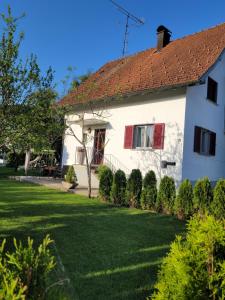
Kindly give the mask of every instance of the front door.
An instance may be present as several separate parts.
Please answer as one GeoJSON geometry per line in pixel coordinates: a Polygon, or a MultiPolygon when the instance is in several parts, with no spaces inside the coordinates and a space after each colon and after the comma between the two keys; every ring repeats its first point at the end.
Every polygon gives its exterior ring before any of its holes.
{"type": "Polygon", "coordinates": [[[104,129],[97,129],[95,130],[94,139],[94,146],[93,155],[93,159],[92,163],[96,165],[98,165],[102,163],[103,162],[104,154],[105,138],[105,134],[106,130],[104,129]]]}

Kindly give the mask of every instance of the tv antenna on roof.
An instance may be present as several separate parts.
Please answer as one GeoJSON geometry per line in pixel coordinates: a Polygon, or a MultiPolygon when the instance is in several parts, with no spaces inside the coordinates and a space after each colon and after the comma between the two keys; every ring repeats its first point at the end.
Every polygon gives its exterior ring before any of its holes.
{"type": "Polygon", "coordinates": [[[144,20],[139,18],[135,16],[118,4],[113,0],[109,0],[112,4],[116,6],[119,11],[126,16],[126,21],[124,37],[123,45],[122,56],[126,56],[125,55],[127,51],[128,43],[128,35],[129,21],[131,20],[135,22],[136,24],[140,25],[144,25],[144,20]]]}

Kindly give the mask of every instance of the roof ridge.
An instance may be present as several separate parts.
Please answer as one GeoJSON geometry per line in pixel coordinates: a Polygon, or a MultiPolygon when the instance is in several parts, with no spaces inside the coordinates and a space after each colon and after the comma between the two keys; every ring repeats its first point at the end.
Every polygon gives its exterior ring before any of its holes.
{"type": "Polygon", "coordinates": [[[188,34],[174,40],[171,41],[174,42],[178,40],[182,40],[192,36],[194,36],[204,32],[210,31],[223,25],[225,25],[225,22],[221,22],[223,23],[220,23],[211,27],[204,29],[201,30],[190,34],[188,34]]]}
{"type": "MultiPolygon", "coordinates": [[[[114,63],[117,62],[121,61],[127,58],[130,58],[145,52],[156,49],[156,47],[150,47],[152,48],[147,48],[143,50],[135,52],[129,55],[115,59],[108,61],[98,70],[96,72],[103,68],[107,65],[114,62],[114,63]]],[[[201,33],[212,30],[220,26],[225,25],[225,22],[221,22],[223,23],[220,23],[211,27],[204,29],[201,30],[190,34],[188,34],[179,38],[173,40],[172,39],[170,43],[177,42],[175,41],[182,40],[188,38],[192,36],[194,36],[201,33]]]]}

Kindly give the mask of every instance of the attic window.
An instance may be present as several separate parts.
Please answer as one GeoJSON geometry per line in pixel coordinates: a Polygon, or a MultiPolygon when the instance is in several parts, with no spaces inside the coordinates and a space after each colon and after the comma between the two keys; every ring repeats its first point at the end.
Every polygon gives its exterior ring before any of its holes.
{"type": "Polygon", "coordinates": [[[207,94],[207,99],[215,103],[217,103],[217,96],[218,84],[215,80],[210,77],[208,77],[208,81],[207,94]]]}

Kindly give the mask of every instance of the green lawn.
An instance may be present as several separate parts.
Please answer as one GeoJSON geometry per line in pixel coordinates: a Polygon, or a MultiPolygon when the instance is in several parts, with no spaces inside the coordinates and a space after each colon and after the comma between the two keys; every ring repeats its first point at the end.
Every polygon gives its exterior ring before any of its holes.
{"type": "Polygon", "coordinates": [[[58,252],[77,297],[82,300],[107,299],[146,299],[156,278],[157,271],[162,258],[168,250],[170,242],[174,240],[176,234],[184,231],[184,224],[173,217],[159,215],[135,209],[115,208],[96,199],[91,201],[85,197],[61,192],[34,185],[0,179],[0,238],[14,236],[23,239],[29,235],[40,241],[48,232],[55,241],[58,252]]]}

